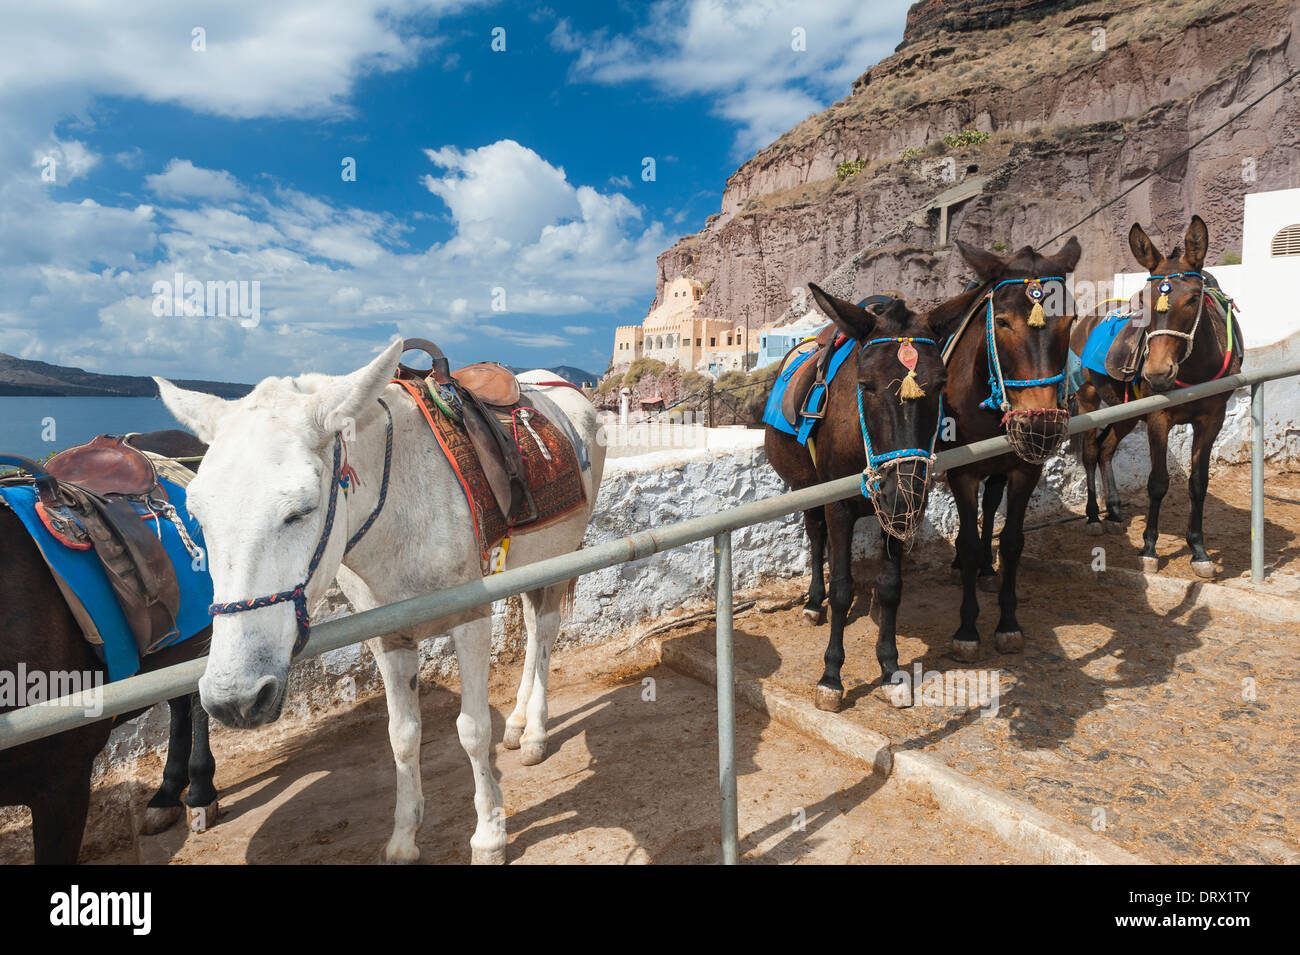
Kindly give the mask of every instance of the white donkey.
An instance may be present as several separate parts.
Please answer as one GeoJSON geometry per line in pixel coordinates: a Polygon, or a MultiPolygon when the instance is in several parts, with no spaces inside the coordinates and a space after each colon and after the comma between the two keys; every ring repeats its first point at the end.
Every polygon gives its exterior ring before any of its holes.
{"type": "MultiPolygon", "coordinates": [[[[231,727],[254,727],[276,720],[282,710],[291,658],[306,633],[307,609],[320,599],[334,577],[357,610],[365,610],[482,576],[472,516],[460,485],[420,410],[400,386],[389,386],[403,347],[397,340],[371,363],[350,375],[265,379],[245,398],[230,402],[157,379],[161,396],[176,418],[211,446],[186,500],[204,530],[215,597],[219,606],[200,694],[206,710],[231,727]],[[385,502],[380,501],[391,412],[391,464],[385,502]]],[[[454,637],[462,684],[458,735],[474,770],[477,823],[471,842],[474,863],[504,863],[506,840],[501,792],[490,767],[491,724],[487,693],[491,629],[490,606],[368,641],[385,684],[397,781],[394,831],[383,855],[389,863],[418,860],[417,834],[422,818],[417,642],[446,631],[454,637]]],[[[538,763],[545,756],[549,660],[568,584],[561,583],[523,594],[528,647],[517,702],[507,723],[506,746],[522,748],[523,763],[538,763]]],[[[564,412],[591,462],[583,477],[587,504],[563,520],[532,533],[516,533],[507,555],[512,568],[578,549],[599,490],[604,460],[595,409],[573,388],[524,386],[525,393],[543,396],[564,412]]]]}

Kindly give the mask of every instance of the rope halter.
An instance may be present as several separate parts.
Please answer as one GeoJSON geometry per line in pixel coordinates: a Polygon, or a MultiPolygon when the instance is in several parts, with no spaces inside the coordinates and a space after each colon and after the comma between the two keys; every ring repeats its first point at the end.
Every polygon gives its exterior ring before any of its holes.
{"type": "MultiPolygon", "coordinates": [[[[359,483],[355,473],[346,463],[344,444],[340,433],[335,433],[333,447],[333,467],[325,520],[320,538],[309,562],[305,580],[294,588],[241,601],[211,604],[208,613],[213,616],[246,612],[292,601],[297,625],[297,634],[292,651],[293,657],[302,651],[310,632],[310,618],[306,592],[331,538],[335,517],[339,489],[343,488],[345,496],[350,486],[359,483]]],[[[393,420],[391,411],[383,399],[378,399],[386,414],[386,440],[384,464],[379,497],[376,506],[361,527],[349,538],[344,551],[345,555],[359,542],[378,517],[385,504],[390,478],[393,437],[393,420]]]]}
{"type": "MultiPolygon", "coordinates": [[[[857,389],[859,419],[867,462],[861,478],[861,494],[870,500],[883,532],[905,542],[910,541],[918,530],[924,513],[925,495],[934,458],[934,449],[943,419],[943,399],[940,393],[937,421],[928,448],[904,448],[880,452],[874,448],[869,433],[864,409],[862,387],[859,381],[857,389]],[[886,501],[882,485],[889,469],[894,470],[897,492],[892,501],[886,501]],[[919,480],[921,490],[918,494],[913,490],[919,480]]],[[[900,402],[925,396],[924,391],[915,383],[914,369],[916,356],[913,344],[923,344],[938,348],[937,341],[927,338],[903,337],[875,338],[862,344],[862,351],[879,344],[899,343],[899,359],[909,371],[900,386],[900,402]],[[908,393],[908,381],[916,391],[908,393]]]]}
{"type": "Polygon", "coordinates": [[[1002,412],[1002,425],[1006,428],[1008,439],[1018,457],[1030,463],[1041,463],[1051,456],[1064,436],[1069,417],[1068,412],[1060,408],[1040,408],[1018,411],[1012,408],[1005,389],[1057,385],[1058,405],[1065,395],[1066,368],[1053,375],[1038,378],[1013,380],[1004,378],[995,332],[994,295],[1005,285],[1025,285],[1027,297],[1034,303],[1028,323],[1033,328],[1045,327],[1045,312],[1041,304],[1045,296],[1043,282],[1066,282],[1063,276],[1041,276],[1043,277],[1001,280],[986,295],[986,349],[988,356],[990,395],[980,404],[989,410],[1002,412]]]}

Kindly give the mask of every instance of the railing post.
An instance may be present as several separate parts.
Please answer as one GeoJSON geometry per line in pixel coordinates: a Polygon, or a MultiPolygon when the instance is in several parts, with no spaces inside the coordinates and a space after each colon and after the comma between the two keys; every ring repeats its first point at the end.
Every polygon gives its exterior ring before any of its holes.
{"type": "Polygon", "coordinates": [[[1256,585],[1264,582],[1264,468],[1265,462],[1264,435],[1263,381],[1251,385],[1251,436],[1252,440],[1251,459],[1251,577],[1256,585]]]}
{"type": "Polygon", "coordinates": [[[738,863],[738,818],[735,755],[734,665],[733,654],[733,585],[731,551],[731,533],[727,530],[714,537],[716,613],[716,684],[718,723],[722,861],[725,866],[738,863]]]}

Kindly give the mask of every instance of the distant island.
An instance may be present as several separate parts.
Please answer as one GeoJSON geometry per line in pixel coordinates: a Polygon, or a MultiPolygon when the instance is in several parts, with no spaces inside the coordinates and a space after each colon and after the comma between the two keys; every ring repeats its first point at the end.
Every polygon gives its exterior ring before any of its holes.
{"type": "MultiPolygon", "coordinates": [[[[44,362],[24,359],[0,352],[0,396],[77,397],[156,397],[159,392],[155,383],[150,377],[91,373],[79,368],[65,367],[44,362]]],[[[253,386],[248,384],[194,380],[175,380],[176,384],[185,388],[208,393],[227,399],[239,398],[249,393],[253,386]]]]}
{"type": "MultiPolygon", "coordinates": [[[[91,373],[79,368],[61,366],[0,353],[0,397],[157,397],[157,385],[149,377],[91,373]]],[[[187,389],[204,392],[228,399],[239,398],[249,393],[253,386],[248,384],[199,380],[174,379],[174,383],[187,389]]],[[[570,366],[556,366],[547,370],[575,384],[596,383],[601,376],[570,366]]],[[[516,373],[522,369],[511,368],[516,373]]]]}

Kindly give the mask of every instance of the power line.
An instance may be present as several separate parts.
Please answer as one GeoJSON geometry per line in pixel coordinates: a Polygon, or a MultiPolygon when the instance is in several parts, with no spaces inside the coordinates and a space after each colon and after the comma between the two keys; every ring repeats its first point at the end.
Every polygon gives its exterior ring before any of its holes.
{"type": "Polygon", "coordinates": [[[1155,176],[1187,156],[1193,150],[1234,122],[1270,95],[1300,75],[1298,69],[1251,102],[1238,112],[1135,183],[1092,211],[1082,219],[1039,245],[1040,249],[1061,238],[1084,224],[1155,176]]]}

